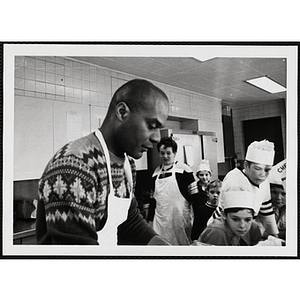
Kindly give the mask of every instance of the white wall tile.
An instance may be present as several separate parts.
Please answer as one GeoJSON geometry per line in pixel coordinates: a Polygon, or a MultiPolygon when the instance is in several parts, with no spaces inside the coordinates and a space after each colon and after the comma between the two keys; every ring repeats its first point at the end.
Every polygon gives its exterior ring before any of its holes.
{"type": "Polygon", "coordinates": [[[46,91],[46,84],[47,83],[43,82],[36,81],[36,91],[41,93],[45,93],[46,91]]]}
{"type": "Polygon", "coordinates": [[[35,80],[35,71],[34,69],[30,69],[26,68],[25,71],[25,79],[28,79],[35,80]]]}
{"type": "Polygon", "coordinates": [[[71,87],[65,87],[65,96],[71,98],[73,98],[74,94],[74,89],[71,87]]]}
{"type": "Polygon", "coordinates": [[[74,98],[82,98],[82,90],[77,88],[74,88],[74,98]]]}
{"type": "Polygon", "coordinates": [[[36,70],[45,71],[46,69],[46,61],[44,60],[36,59],[35,62],[35,68],[36,70]]]}
{"type": "Polygon", "coordinates": [[[36,70],[35,75],[36,77],[34,78],[38,81],[42,81],[45,82],[46,80],[46,75],[45,71],[36,70]]]}
{"type": "Polygon", "coordinates": [[[18,89],[24,90],[25,88],[25,80],[22,78],[15,78],[15,88],[18,89]]]}
{"type": "Polygon", "coordinates": [[[34,91],[29,91],[25,90],[25,96],[33,98],[35,98],[36,95],[34,91]]]}
{"type": "Polygon", "coordinates": [[[25,57],[23,56],[15,56],[15,64],[16,66],[20,66],[24,67],[25,65],[25,57]]]}
{"type": "Polygon", "coordinates": [[[64,77],[65,86],[72,87],[74,87],[74,82],[72,77],[64,77]]]}
{"type": "Polygon", "coordinates": [[[55,67],[56,67],[55,63],[49,62],[47,60],[46,65],[46,71],[50,73],[55,73],[55,67]]]}
{"type": "Polygon", "coordinates": [[[65,67],[65,74],[63,75],[67,76],[72,77],[74,76],[74,69],[71,67],[65,67]]]}
{"type": "Polygon", "coordinates": [[[19,78],[23,78],[24,80],[25,76],[25,68],[21,67],[16,67],[15,70],[15,77],[19,78]]]}
{"type": "Polygon", "coordinates": [[[56,78],[54,73],[46,72],[46,82],[52,83],[56,83],[56,78]]]}
{"type": "Polygon", "coordinates": [[[35,91],[35,81],[31,80],[29,80],[25,79],[25,90],[30,91],[35,91]]]}
{"type": "Polygon", "coordinates": [[[55,94],[56,89],[55,91],[55,85],[54,84],[46,83],[46,93],[51,94],[55,94]]]}
{"type": "Polygon", "coordinates": [[[26,68],[35,69],[35,58],[29,57],[25,57],[24,65],[26,68]]]}
{"type": "Polygon", "coordinates": [[[63,86],[55,85],[55,92],[56,94],[61,96],[65,94],[65,90],[63,86]]]}

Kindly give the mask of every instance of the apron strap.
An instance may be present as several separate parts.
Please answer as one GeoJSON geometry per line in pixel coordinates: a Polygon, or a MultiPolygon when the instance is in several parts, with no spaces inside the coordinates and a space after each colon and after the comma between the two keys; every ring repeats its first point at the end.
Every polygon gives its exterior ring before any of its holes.
{"type": "MultiPolygon", "coordinates": [[[[102,146],[106,160],[108,173],[108,178],[110,186],[110,191],[108,197],[108,204],[107,208],[108,214],[106,223],[102,229],[97,232],[98,239],[99,245],[113,246],[117,246],[117,229],[120,224],[124,222],[127,218],[130,205],[132,197],[132,187],[131,187],[130,196],[129,198],[120,198],[114,195],[111,170],[109,150],[108,149],[102,134],[99,129],[95,133],[99,141],[102,146]]],[[[132,181],[132,176],[130,164],[127,155],[125,155],[124,167],[125,175],[131,185],[132,181]]]]}
{"type": "Polygon", "coordinates": [[[133,190],[133,179],[132,172],[130,164],[129,159],[126,153],[125,154],[125,160],[124,165],[125,175],[129,183],[130,193],[131,194],[133,190]]]}
{"type": "MultiPolygon", "coordinates": [[[[103,149],[107,164],[108,174],[110,187],[110,191],[113,192],[113,186],[112,181],[111,168],[109,151],[107,147],[106,143],[100,130],[98,128],[95,132],[96,136],[98,139],[103,149]]],[[[133,187],[133,181],[132,172],[130,164],[128,157],[126,153],[124,153],[125,157],[124,165],[125,175],[129,183],[130,189],[130,194],[132,193],[133,187]]]]}

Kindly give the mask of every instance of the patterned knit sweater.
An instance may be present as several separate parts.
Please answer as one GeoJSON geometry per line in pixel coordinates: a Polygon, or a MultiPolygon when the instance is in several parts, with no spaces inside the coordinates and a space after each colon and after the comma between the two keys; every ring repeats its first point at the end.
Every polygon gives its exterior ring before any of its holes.
{"type": "MultiPolygon", "coordinates": [[[[69,143],[60,149],[49,162],[39,182],[39,198],[36,227],[37,241],[42,244],[97,244],[97,232],[103,228],[107,220],[107,201],[110,190],[108,179],[108,175],[104,153],[100,143],[95,134],[95,132],[69,143]]],[[[136,199],[133,197],[129,210],[127,220],[118,226],[118,244],[134,244],[145,245],[156,234],[138,212],[136,199]]],[[[124,158],[119,158],[110,152],[111,166],[114,194],[119,197],[129,197],[129,184],[124,173],[124,158]]],[[[130,163],[132,170],[134,187],[136,180],[136,172],[134,162],[131,158],[130,163]]]]}

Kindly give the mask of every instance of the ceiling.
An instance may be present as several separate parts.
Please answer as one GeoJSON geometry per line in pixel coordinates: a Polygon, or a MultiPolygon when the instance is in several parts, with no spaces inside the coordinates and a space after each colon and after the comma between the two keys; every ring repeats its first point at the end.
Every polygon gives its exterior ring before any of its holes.
{"type": "Polygon", "coordinates": [[[198,93],[222,99],[222,104],[233,107],[249,105],[286,98],[286,92],[271,94],[263,90],[253,86],[245,82],[246,79],[251,79],[265,75],[286,87],[286,60],[283,58],[252,58],[248,57],[242,58],[213,58],[205,61],[201,61],[192,57],[100,57],[96,56],[80,57],[76,56],[71,58],[133,75],[140,78],[144,78],[163,83],[198,93]]]}

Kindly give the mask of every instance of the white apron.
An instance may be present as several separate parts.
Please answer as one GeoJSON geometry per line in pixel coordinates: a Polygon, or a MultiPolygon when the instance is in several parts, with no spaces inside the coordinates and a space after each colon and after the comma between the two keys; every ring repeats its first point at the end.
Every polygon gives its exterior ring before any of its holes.
{"type": "Polygon", "coordinates": [[[164,178],[159,178],[162,170],[159,171],[156,179],[155,186],[154,197],[156,201],[156,206],[153,224],[153,229],[160,235],[167,240],[173,245],[187,245],[191,244],[191,230],[192,226],[191,213],[191,207],[187,200],[182,195],[180,191],[176,180],[175,173],[176,164],[173,165],[172,172],[172,176],[164,178]]]}
{"type": "Polygon", "coordinates": [[[112,246],[117,246],[117,227],[127,219],[129,209],[132,197],[132,189],[133,185],[132,174],[130,164],[127,156],[125,153],[125,160],[124,165],[125,173],[126,177],[129,182],[131,187],[130,192],[130,198],[119,198],[114,195],[114,192],[112,180],[111,168],[109,152],[107,146],[100,130],[97,130],[95,133],[101,144],[103,149],[107,164],[109,185],[110,185],[110,193],[108,197],[107,205],[108,215],[106,223],[102,229],[97,232],[99,245],[112,246]]]}

